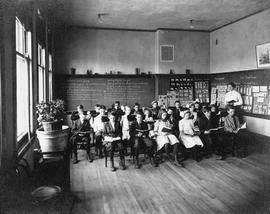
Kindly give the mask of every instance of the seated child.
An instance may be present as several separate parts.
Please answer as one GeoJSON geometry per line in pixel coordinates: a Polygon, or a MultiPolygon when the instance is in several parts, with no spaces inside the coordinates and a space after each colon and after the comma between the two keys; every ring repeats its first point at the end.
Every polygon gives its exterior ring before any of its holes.
{"type": "Polygon", "coordinates": [[[247,146],[245,142],[246,141],[245,138],[246,133],[244,129],[242,129],[240,124],[239,119],[236,115],[235,117],[235,107],[230,105],[228,105],[227,108],[228,115],[224,118],[224,130],[228,139],[232,141],[232,155],[235,156],[243,157],[247,155],[247,146]],[[238,151],[238,147],[241,145],[244,147],[240,155],[240,151],[238,151]]]}
{"type": "Polygon", "coordinates": [[[193,156],[194,158],[198,163],[201,159],[199,152],[201,146],[202,148],[203,146],[203,144],[201,140],[195,130],[194,121],[195,120],[191,119],[190,114],[191,114],[189,110],[185,110],[184,112],[183,119],[179,121],[179,130],[180,134],[179,138],[181,139],[183,143],[186,148],[192,148],[193,156]]]}

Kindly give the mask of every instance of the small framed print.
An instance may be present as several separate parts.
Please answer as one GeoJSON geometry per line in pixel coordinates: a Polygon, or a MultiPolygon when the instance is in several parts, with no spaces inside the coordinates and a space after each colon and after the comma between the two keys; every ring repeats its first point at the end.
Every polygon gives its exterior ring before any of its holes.
{"type": "Polygon", "coordinates": [[[258,68],[263,68],[270,67],[270,43],[264,43],[266,44],[257,45],[256,48],[257,64],[258,68]]]}

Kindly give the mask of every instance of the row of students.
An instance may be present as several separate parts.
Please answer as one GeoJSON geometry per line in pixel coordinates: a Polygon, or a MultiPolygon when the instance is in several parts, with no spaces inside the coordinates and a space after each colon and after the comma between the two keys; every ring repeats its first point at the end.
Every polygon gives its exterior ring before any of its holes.
{"type": "MultiPolygon", "coordinates": [[[[224,135],[229,136],[234,142],[238,140],[240,123],[238,119],[235,115],[234,107],[228,106],[228,116],[220,114],[215,106],[208,107],[208,106],[201,107],[198,103],[192,104],[187,108],[182,108],[179,101],[175,102],[174,108],[163,109],[158,106],[156,101],[152,101],[152,108],[145,108],[143,112],[136,102],[134,110],[127,106],[121,108],[120,103],[116,101],[112,108],[108,110],[110,117],[106,120],[105,106],[95,105],[95,113],[88,114],[85,119],[93,129],[95,134],[96,147],[96,151],[102,158],[102,150],[104,142],[104,138],[108,136],[122,139],[114,142],[110,142],[111,150],[110,156],[112,169],[115,170],[113,156],[116,145],[120,148],[120,168],[125,169],[124,153],[125,147],[129,141],[135,158],[135,167],[139,169],[139,160],[138,155],[141,148],[146,149],[151,162],[155,166],[157,165],[154,154],[164,148],[168,158],[172,160],[174,164],[181,166],[178,160],[178,154],[180,149],[184,154],[185,149],[191,149],[195,160],[200,161],[200,150],[204,145],[212,152],[216,149],[219,155],[217,159],[225,159],[224,144],[224,135]],[[223,117],[224,125],[224,131],[220,131],[221,119],[223,117]],[[173,157],[169,156],[171,148],[173,152],[173,157]]],[[[74,151],[74,162],[77,163],[77,152],[74,151]]],[[[77,139],[73,137],[73,148],[76,150],[75,142],[77,139]]],[[[92,161],[90,151],[87,150],[89,160],[92,161]]],[[[233,146],[233,153],[235,154],[236,146],[233,146]]],[[[84,124],[81,120],[84,116],[79,116],[82,125],[84,124]]],[[[78,113],[82,112],[79,105],[78,113]]]]}

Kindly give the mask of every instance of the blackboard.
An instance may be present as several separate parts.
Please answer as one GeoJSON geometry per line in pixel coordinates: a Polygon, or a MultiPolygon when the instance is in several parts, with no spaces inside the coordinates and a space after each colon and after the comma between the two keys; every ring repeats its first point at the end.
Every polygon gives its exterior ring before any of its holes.
{"type": "Polygon", "coordinates": [[[263,118],[270,119],[269,115],[270,115],[270,69],[259,69],[257,70],[252,70],[233,72],[217,74],[213,74],[211,77],[211,99],[213,100],[215,93],[220,100],[217,102],[224,102],[221,100],[224,96],[226,85],[230,82],[234,82],[237,87],[237,91],[239,91],[242,96],[244,104],[243,103],[242,109],[245,115],[263,118]],[[218,87],[222,91],[219,93],[218,87]]]}
{"type": "Polygon", "coordinates": [[[133,106],[135,102],[139,102],[141,106],[149,106],[151,102],[155,97],[155,80],[153,76],[147,75],[143,76],[131,75],[60,75],[55,77],[55,98],[59,98],[63,99],[66,103],[68,111],[75,109],[77,105],[81,104],[87,109],[93,109],[95,104],[102,104],[109,108],[116,101],[120,101],[121,105],[126,105],[133,106]]]}

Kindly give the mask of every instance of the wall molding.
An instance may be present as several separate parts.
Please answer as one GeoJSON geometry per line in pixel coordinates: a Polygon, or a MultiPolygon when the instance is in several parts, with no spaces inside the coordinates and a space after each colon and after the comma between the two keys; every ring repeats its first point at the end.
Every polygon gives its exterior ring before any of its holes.
{"type": "Polygon", "coordinates": [[[211,33],[218,30],[233,24],[241,21],[255,15],[265,11],[269,9],[270,9],[270,8],[267,8],[263,9],[248,15],[238,19],[234,21],[228,23],[222,26],[221,26],[209,31],[211,33]]]}
{"type": "Polygon", "coordinates": [[[74,29],[82,29],[99,30],[104,30],[121,31],[129,31],[146,32],[156,32],[161,30],[166,31],[177,31],[194,32],[202,32],[209,33],[212,31],[206,30],[187,29],[175,28],[166,28],[148,29],[142,29],[124,28],[117,28],[97,27],[74,25],[71,26],[67,28],[74,29]]]}

